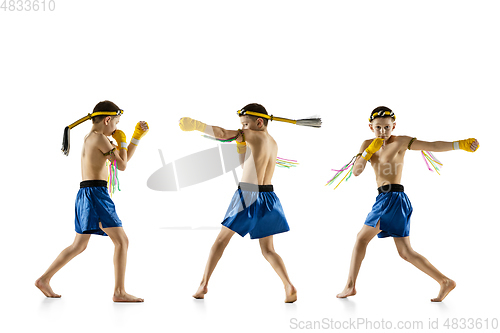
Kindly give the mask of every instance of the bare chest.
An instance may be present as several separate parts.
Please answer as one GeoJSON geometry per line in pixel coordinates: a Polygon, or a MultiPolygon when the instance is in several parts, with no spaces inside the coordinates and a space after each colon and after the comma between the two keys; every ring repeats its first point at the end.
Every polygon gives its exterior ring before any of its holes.
{"type": "Polygon", "coordinates": [[[388,164],[403,163],[403,154],[400,154],[399,150],[399,146],[395,144],[390,144],[383,147],[373,155],[371,159],[372,165],[377,164],[388,164]]]}

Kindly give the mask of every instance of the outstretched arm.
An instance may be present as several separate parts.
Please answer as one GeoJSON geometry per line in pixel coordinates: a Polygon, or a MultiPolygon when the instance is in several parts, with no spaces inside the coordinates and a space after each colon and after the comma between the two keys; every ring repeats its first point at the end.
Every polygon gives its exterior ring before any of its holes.
{"type": "MultiPolygon", "coordinates": [[[[221,127],[207,125],[204,131],[203,132],[209,135],[216,137],[216,138],[224,140],[235,137],[235,136],[239,134],[237,130],[228,130],[221,127]]],[[[241,142],[241,138],[240,141],[238,142],[241,142]]]]}
{"type": "Polygon", "coordinates": [[[479,142],[474,138],[470,138],[472,139],[461,140],[453,142],[440,141],[430,142],[423,141],[419,140],[414,140],[409,148],[412,150],[422,150],[434,152],[441,152],[460,149],[465,150],[471,152],[475,152],[479,147],[479,142]]]}
{"type": "Polygon", "coordinates": [[[182,131],[190,131],[197,130],[204,133],[214,137],[218,139],[226,140],[230,138],[234,137],[238,134],[238,130],[228,130],[221,127],[208,125],[200,121],[195,120],[188,117],[184,117],[179,120],[179,125],[182,131]]]}
{"type": "Polygon", "coordinates": [[[197,130],[221,140],[226,140],[237,136],[236,140],[237,144],[237,149],[241,166],[244,167],[244,163],[246,150],[246,141],[251,143],[254,139],[256,135],[254,131],[248,129],[240,130],[228,130],[218,126],[211,126],[204,123],[200,121],[195,120],[188,117],[184,117],[179,120],[179,127],[184,131],[190,131],[197,130]]]}

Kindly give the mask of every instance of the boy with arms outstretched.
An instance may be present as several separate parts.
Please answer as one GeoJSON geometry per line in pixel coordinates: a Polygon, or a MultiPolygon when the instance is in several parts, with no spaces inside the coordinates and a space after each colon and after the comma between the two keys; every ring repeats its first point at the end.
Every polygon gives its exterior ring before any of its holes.
{"type": "Polygon", "coordinates": [[[474,153],[480,145],[475,139],[462,140],[454,142],[427,142],[406,136],[393,136],[392,132],[396,126],[394,113],[388,107],[377,107],[370,115],[370,128],[377,138],[364,141],[353,167],[353,175],[360,176],[369,160],[375,172],[379,195],[361,230],[358,234],[352,255],[348,279],[345,289],[336,297],[341,298],[356,295],[355,285],[357,276],[369,242],[377,234],[379,238],[388,237],[393,237],[399,254],[403,258],[437,281],[440,285],[440,290],[436,298],[430,300],[434,302],[441,302],[457,284],[438,270],[424,257],[412,249],[409,238],[410,220],[413,209],[401,183],[404,156],[407,150],[421,150],[439,152],[461,149],[474,153]]]}
{"type": "Polygon", "coordinates": [[[247,112],[258,113],[267,116],[267,112],[262,105],[254,103],[246,106],[239,112],[242,130],[228,130],[215,126],[210,126],[190,118],[182,118],[179,123],[182,130],[187,131],[197,130],[206,133],[219,139],[228,139],[237,136],[238,153],[245,154],[242,178],[226,213],[221,230],[211,249],[202,280],[198,289],[193,297],[201,300],[208,291],[207,287],[210,277],[230,240],[236,231],[242,237],[249,233],[252,239],[259,239],[261,250],[265,258],[272,266],[283,282],[286,295],[285,302],[290,303],[295,302],[297,298],[297,291],[290,281],[283,261],[279,255],[275,252],[273,244],[273,235],[290,230],[280,202],[274,191],[271,182],[276,163],[278,146],[267,130],[267,118],[244,114],[247,112]]]}
{"type": "MultiPolygon", "coordinates": [[[[107,191],[107,182],[108,172],[105,164],[107,159],[112,163],[116,162],[117,170],[124,171],[135,151],[140,140],[148,130],[148,124],[142,121],[137,124],[131,143],[127,146],[125,133],[116,129],[123,111],[110,101],[103,101],[96,105],[92,114],[71,125],[75,126],[91,117],[93,123],[90,133],[85,137],[81,155],[82,180],[75,204],[75,226],[76,236],[72,245],[63,250],[42,276],[35,283],[45,296],[53,298],[62,297],[53,291],[50,285],[50,281],[54,274],[76,256],[85,250],[92,233],[110,237],[115,246],[114,258],[115,276],[115,288],[112,300],[116,302],[143,302],[143,299],[131,295],[125,292],[124,282],[128,245],[128,239],[122,227],[122,223],[116,213],[114,204],[107,191]],[[113,145],[107,137],[112,135],[118,145],[113,145]]],[[[69,143],[66,150],[63,146],[66,155],[69,150],[69,143]]]]}

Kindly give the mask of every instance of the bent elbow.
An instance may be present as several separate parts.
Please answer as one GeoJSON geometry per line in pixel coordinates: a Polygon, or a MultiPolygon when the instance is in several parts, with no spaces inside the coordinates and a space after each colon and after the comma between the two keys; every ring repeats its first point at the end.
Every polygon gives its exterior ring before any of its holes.
{"type": "Polygon", "coordinates": [[[357,177],[364,171],[364,168],[354,168],[353,170],[353,174],[356,178],[357,177]]]}

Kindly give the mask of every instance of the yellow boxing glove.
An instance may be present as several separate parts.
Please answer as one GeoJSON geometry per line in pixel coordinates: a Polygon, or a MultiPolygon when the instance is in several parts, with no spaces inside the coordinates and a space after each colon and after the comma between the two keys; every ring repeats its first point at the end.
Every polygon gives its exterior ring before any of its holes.
{"type": "Polygon", "coordinates": [[[131,141],[131,143],[137,146],[138,145],[141,138],[149,131],[149,127],[147,123],[148,122],[144,122],[147,129],[145,130],[142,129],[141,122],[138,122],[135,128],[131,141]]]}
{"type": "Polygon", "coordinates": [[[453,149],[456,150],[461,149],[470,152],[476,152],[479,147],[479,145],[478,144],[476,150],[473,151],[471,148],[471,144],[477,140],[474,138],[470,138],[468,139],[456,141],[453,142],[453,149]]]}
{"type": "Polygon", "coordinates": [[[367,161],[369,161],[374,153],[376,152],[382,147],[384,139],[380,138],[377,138],[372,141],[372,142],[365,150],[362,154],[362,158],[366,160],[367,161]]]}
{"type": "Polygon", "coordinates": [[[207,125],[204,123],[193,119],[188,117],[184,117],[180,119],[179,124],[181,130],[186,131],[190,131],[197,130],[203,132],[204,132],[205,129],[207,125]]]}
{"type": "Polygon", "coordinates": [[[237,146],[237,150],[238,154],[241,154],[246,152],[246,142],[236,142],[237,146]]]}
{"type": "Polygon", "coordinates": [[[122,131],[117,129],[114,133],[113,131],[112,137],[116,140],[118,149],[123,149],[127,150],[127,146],[126,137],[125,133],[122,131]]]}

